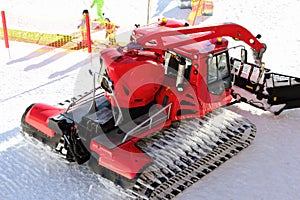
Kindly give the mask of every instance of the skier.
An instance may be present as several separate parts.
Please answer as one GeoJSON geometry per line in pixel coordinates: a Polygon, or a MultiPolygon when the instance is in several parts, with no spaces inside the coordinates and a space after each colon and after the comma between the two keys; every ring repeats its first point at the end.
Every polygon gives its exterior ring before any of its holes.
{"type": "Polygon", "coordinates": [[[82,39],[82,43],[84,44],[88,44],[87,37],[86,22],[86,14],[89,14],[88,10],[83,10],[82,15],[81,23],[76,27],[81,30],[82,39]]]}
{"type": "Polygon", "coordinates": [[[93,8],[96,3],[97,5],[97,15],[99,16],[99,20],[102,24],[104,20],[103,17],[102,8],[104,4],[104,0],[93,0],[92,5],[91,3],[91,8],[93,8]]]}

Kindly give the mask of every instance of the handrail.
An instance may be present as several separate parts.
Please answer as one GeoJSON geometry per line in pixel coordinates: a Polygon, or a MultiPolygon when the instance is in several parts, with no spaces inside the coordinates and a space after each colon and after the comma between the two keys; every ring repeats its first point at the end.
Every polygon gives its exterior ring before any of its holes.
{"type": "MultiPolygon", "coordinates": [[[[78,102],[83,103],[93,100],[93,97],[91,97],[83,101],[82,100],[90,95],[95,91],[92,90],[90,91],[83,94],[85,95],[80,96],[77,100],[75,97],[71,98],[71,102],[72,101],[69,105],[66,110],[66,112],[70,110],[70,108],[75,108],[73,107],[78,105],[78,102]]],[[[99,96],[103,94],[105,92],[102,92],[97,95],[98,96],[99,96]]],[[[101,87],[97,87],[97,88],[94,89],[96,90],[101,89],[99,88],[101,87]]]]}
{"type": "Polygon", "coordinates": [[[156,121],[153,122],[153,118],[160,114],[161,113],[165,110],[168,109],[167,118],[168,120],[170,116],[170,112],[172,103],[168,104],[168,105],[164,107],[153,115],[151,116],[146,120],[128,132],[127,132],[122,141],[123,144],[127,139],[127,137],[139,129],[144,125],[150,121],[150,123],[148,125],[149,129],[151,129],[153,123],[156,122],[156,121]]]}
{"type": "MultiPolygon", "coordinates": [[[[115,126],[118,126],[121,121],[123,117],[122,112],[117,99],[115,95],[111,84],[109,84],[110,82],[108,77],[101,73],[96,72],[92,72],[90,69],[90,72],[93,76],[93,90],[87,93],[83,96],[76,100],[76,101],[72,99],[72,103],[70,104],[66,110],[66,113],[72,107],[76,105],[76,103],[82,100],[88,96],[92,93],[93,93],[93,96],[91,100],[95,100],[96,96],[95,97],[96,90],[101,88],[103,89],[105,89],[100,86],[96,88],[95,83],[95,79],[96,74],[101,78],[106,80],[108,84],[107,84],[109,88],[108,89],[110,90],[106,92],[108,92],[110,96],[112,96],[114,100],[119,113],[118,117],[117,118],[115,112],[113,112],[113,114],[115,122],[115,126]]],[[[100,95],[104,93],[102,92],[101,92],[100,95]]],[[[90,99],[86,100],[87,101],[90,99]]]]}

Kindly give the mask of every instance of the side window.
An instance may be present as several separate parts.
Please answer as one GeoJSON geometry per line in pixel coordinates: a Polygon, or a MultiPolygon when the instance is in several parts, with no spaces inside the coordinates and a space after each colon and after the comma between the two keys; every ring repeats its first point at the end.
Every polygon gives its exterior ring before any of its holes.
{"type": "Polygon", "coordinates": [[[230,74],[230,73],[227,60],[227,54],[225,53],[223,53],[218,56],[217,57],[217,61],[218,65],[217,68],[220,75],[219,75],[221,79],[227,78],[230,74]]]}
{"type": "Polygon", "coordinates": [[[228,56],[227,52],[223,52],[223,53],[212,56],[214,57],[209,57],[207,62],[208,66],[207,73],[207,80],[209,91],[213,94],[221,94],[224,90],[224,88],[226,88],[230,87],[230,73],[228,60],[228,56]]]}
{"type": "Polygon", "coordinates": [[[182,56],[172,52],[173,53],[166,52],[165,55],[165,61],[164,65],[165,69],[165,74],[175,78],[178,76],[179,64],[180,57],[181,59],[182,57],[185,61],[184,73],[183,75],[186,80],[189,80],[190,78],[190,73],[192,66],[192,61],[188,58],[182,56]]]}
{"type": "Polygon", "coordinates": [[[208,60],[208,84],[212,83],[218,80],[217,66],[216,57],[214,56],[215,57],[210,57],[208,60]]]}

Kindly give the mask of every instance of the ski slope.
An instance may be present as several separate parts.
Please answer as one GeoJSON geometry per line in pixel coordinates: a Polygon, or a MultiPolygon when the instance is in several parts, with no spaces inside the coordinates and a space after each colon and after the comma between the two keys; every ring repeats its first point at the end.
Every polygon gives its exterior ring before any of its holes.
{"type": "MultiPolygon", "coordinates": [[[[69,98],[81,92],[92,88],[92,77],[88,74],[87,69],[95,69],[99,66],[97,53],[89,54],[85,51],[72,52],[65,50],[25,43],[11,42],[9,52],[4,46],[4,41],[0,40],[0,122],[0,199],[125,199],[121,189],[87,169],[86,165],[80,166],[66,163],[59,158],[46,147],[21,135],[19,126],[21,117],[26,107],[35,102],[54,104],[69,98]]],[[[259,110],[244,104],[232,106],[229,109],[246,117],[257,126],[257,135],[252,145],[176,197],[177,200],[190,199],[234,199],[276,199],[300,199],[300,154],[300,109],[285,111],[279,116],[274,116],[270,113],[259,110]]],[[[265,42],[268,47],[263,60],[272,71],[300,77],[300,36],[297,28],[300,23],[300,1],[290,0],[274,2],[255,0],[250,1],[230,0],[215,0],[214,16],[206,20],[203,24],[211,24],[227,22],[234,22],[242,25],[255,34],[260,33],[262,37],[261,41],[265,42]]],[[[21,20],[11,21],[11,27],[19,27],[24,29],[56,32],[44,23],[48,21],[62,23],[62,32],[74,32],[81,17],[82,10],[89,7],[90,1],[73,0],[71,5],[68,0],[54,0],[50,2],[34,0],[12,0],[0,3],[0,10],[34,19],[40,18],[30,23],[21,20]],[[62,16],[65,20],[59,20],[62,16]]],[[[146,24],[147,0],[141,0],[137,1],[129,0],[120,1],[114,0],[107,1],[104,12],[125,30],[130,29],[136,23],[146,24]]],[[[180,19],[186,18],[188,14],[187,10],[177,10],[176,5],[176,0],[152,0],[151,15],[154,19],[163,16],[180,19]]],[[[95,9],[90,14],[95,17],[95,9]]]]}

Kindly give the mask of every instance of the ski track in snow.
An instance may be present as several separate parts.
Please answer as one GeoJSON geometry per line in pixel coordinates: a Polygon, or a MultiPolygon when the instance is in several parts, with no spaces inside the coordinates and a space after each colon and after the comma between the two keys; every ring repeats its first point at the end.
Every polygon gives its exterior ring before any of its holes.
{"type": "MultiPolygon", "coordinates": [[[[58,49],[53,49],[36,45],[13,42],[10,43],[11,59],[8,58],[8,53],[4,46],[4,42],[0,40],[0,86],[1,90],[0,101],[0,160],[0,199],[123,199],[121,189],[117,188],[110,182],[88,170],[86,165],[81,166],[68,164],[43,145],[22,135],[19,128],[21,117],[27,106],[35,102],[55,104],[92,88],[91,78],[87,72],[88,69],[97,69],[98,65],[97,54],[91,56],[81,51],[71,53],[58,49]],[[92,58],[92,65],[88,62],[92,58]]],[[[257,125],[257,135],[252,145],[175,198],[178,199],[300,199],[300,167],[299,144],[300,116],[299,109],[286,111],[279,116],[274,116],[270,113],[261,111],[244,104],[240,104],[228,108],[244,116],[257,125]]],[[[298,58],[300,50],[300,40],[299,35],[295,28],[299,23],[299,13],[300,1],[289,0],[281,2],[226,0],[215,0],[214,16],[206,20],[203,24],[227,22],[234,22],[242,25],[255,34],[262,33],[262,39],[268,46],[264,59],[267,67],[273,71],[290,75],[300,76],[300,62],[298,58]]],[[[34,0],[19,1],[13,0],[3,7],[10,12],[17,12],[21,15],[36,17],[42,13],[44,18],[58,17],[48,14],[52,12],[44,12],[48,5],[34,0]],[[35,5],[41,9],[31,13],[22,8],[29,5],[35,5]]],[[[107,15],[111,16],[123,27],[130,27],[129,23],[137,19],[137,13],[144,9],[144,5],[127,0],[124,4],[124,9],[134,8],[134,12],[130,13],[126,22],[121,20],[124,16],[118,18],[117,9],[112,11],[112,7],[117,5],[118,1],[112,1],[105,6],[107,15]]],[[[188,14],[188,10],[179,11],[171,6],[176,1],[153,0],[153,17],[160,17],[162,11],[165,16],[179,19],[186,18],[188,14]]],[[[57,12],[64,12],[71,25],[76,24],[81,12],[90,3],[77,1],[72,4],[67,8],[57,7],[57,12]]],[[[17,25],[34,31],[38,26],[29,27],[20,20],[17,25]]],[[[75,29],[69,26],[65,32],[75,29]]],[[[53,4],[57,3],[62,1],[54,0],[53,4]]],[[[94,10],[90,13],[95,14],[94,10]]]]}

